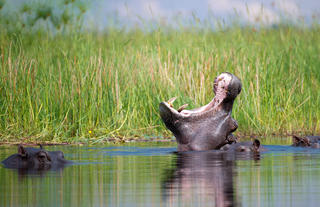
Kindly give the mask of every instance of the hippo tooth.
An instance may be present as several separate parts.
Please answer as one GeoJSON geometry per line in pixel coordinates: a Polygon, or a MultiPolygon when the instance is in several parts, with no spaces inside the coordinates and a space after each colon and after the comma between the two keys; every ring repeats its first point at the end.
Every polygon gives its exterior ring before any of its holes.
{"type": "Polygon", "coordinates": [[[173,104],[174,102],[177,98],[178,97],[174,97],[170,99],[166,102],[171,106],[169,107],[173,107],[173,104]]]}
{"type": "Polygon", "coordinates": [[[180,106],[177,110],[179,113],[183,110],[189,105],[187,104],[183,104],[185,105],[180,106]]]}

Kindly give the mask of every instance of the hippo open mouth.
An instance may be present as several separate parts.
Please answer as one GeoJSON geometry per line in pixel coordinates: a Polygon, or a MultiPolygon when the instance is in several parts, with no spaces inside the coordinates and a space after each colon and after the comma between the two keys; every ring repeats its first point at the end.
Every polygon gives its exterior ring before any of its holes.
{"type": "Polygon", "coordinates": [[[237,122],[231,118],[231,114],[234,100],[241,91],[241,82],[235,75],[228,73],[222,73],[215,79],[213,88],[215,95],[211,102],[204,106],[190,110],[186,110],[187,104],[180,107],[176,110],[172,105],[176,98],[172,98],[167,102],[161,102],[159,107],[160,111],[160,115],[167,128],[172,131],[176,138],[178,143],[178,150],[182,151],[191,150],[200,150],[217,149],[234,139],[234,136],[230,133],[237,129],[237,122]]]}

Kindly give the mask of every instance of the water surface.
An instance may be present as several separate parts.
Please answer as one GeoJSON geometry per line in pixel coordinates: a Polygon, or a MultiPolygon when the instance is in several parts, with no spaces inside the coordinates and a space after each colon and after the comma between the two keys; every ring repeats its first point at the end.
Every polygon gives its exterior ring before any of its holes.
{"type": "MultiPolygon", "coordinates": [[[[269,150],[259,155],[241,154],[226,154],[215,152],[202,152],[174,153],[176,150],[175,143],[144,143],[127,145],[83,146],[57,146],[45,147],[50,150],[62,150],[65,154],[66,159],[73,160],[74,164],[58,171],[48,171],[29,174],[5,168],[0,165],[0,206],[143,206],[317,206],[320,202],[320,150],[316,149],[297,148],[286,146],[265,146],[269,150]]],[[[17,151],[17,146],[0,146],[0,161],[17,151]]]]}

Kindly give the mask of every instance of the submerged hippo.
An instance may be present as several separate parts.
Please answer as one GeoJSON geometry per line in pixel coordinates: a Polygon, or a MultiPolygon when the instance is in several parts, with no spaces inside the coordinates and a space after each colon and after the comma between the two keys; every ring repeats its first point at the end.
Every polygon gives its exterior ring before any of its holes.
{"type": "Polygon", "coordinates": [[[221,148],[222,151],[233,152],[255,152],[253,153],[259,152],[264,149],[261,146],[260,141],[257,139],[253,140],[255,141],[240,142],[226,145],[221,148]]]}
{"type": "Polygon", "coordinates": [[[215,80],[213,89],[215,96],[209,104],[192,110],[185,110],[186,105],[184,105],[177,110],[172,107],[172,104],[175,98],[171,99],[167,102],[161,102],[159,106],[160,111],[160,115],[167,128],[173,133],[176,138],[178,145],[178,151],[207,150],[218,149],[225,145],[236,141],[236,137],[231,134],[236,130],[238,126],[237,122],[231,117],[232,108],[235,99],[241,90],[241,82],[237,77],[232,74],[226,72],[219,75],[215,80]]]}
{"type": "Polygon", "coordinates": [[[305,147],[320,148],[320,142],[319,144],[320,138],[320,136],[311,136],[299,137],[295,135],[293,135],[293,142],[292,146],[301,147],[305,147]]]}
{"type": "Polygon", "coordinates": [[[19,145],[18,148],[18,153],[12,155],[2,161],[2,164],[7,168],[19,169],[38,170],[45,170],[54,169],[54,170],[63,168],[65,164],[69,164],[72,162],[67,160],[66,159],[65,161],[63,152],[59,151],[49,151],[45,150],[40,144],[40,148],[30,148],[32,147],[25,148],[21,145],[19,145]]]}

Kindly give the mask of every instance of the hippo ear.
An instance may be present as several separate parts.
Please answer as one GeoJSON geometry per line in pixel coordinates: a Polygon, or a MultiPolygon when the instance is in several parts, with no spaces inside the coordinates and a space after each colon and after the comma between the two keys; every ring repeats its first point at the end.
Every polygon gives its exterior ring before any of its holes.
{"type": "Polygon", "coordinates": [[[18,148],[18,154],[23,157],[27,157],[27,152],[23,146],[21,145],[19,145],[18,148]]]}
{"type": "Polygon", "coordinates": [[[258,150],[260,147],[260,141],[257,139],[256,138],[253,142],[253,146],[255,150],[258,150]]]}
{"type": "Polygon", "coordinates": [[[293,135],[292,138],[293,136],[293,144],[296,145],[301,142],[301,138],[297,136],[293,135]]]}

